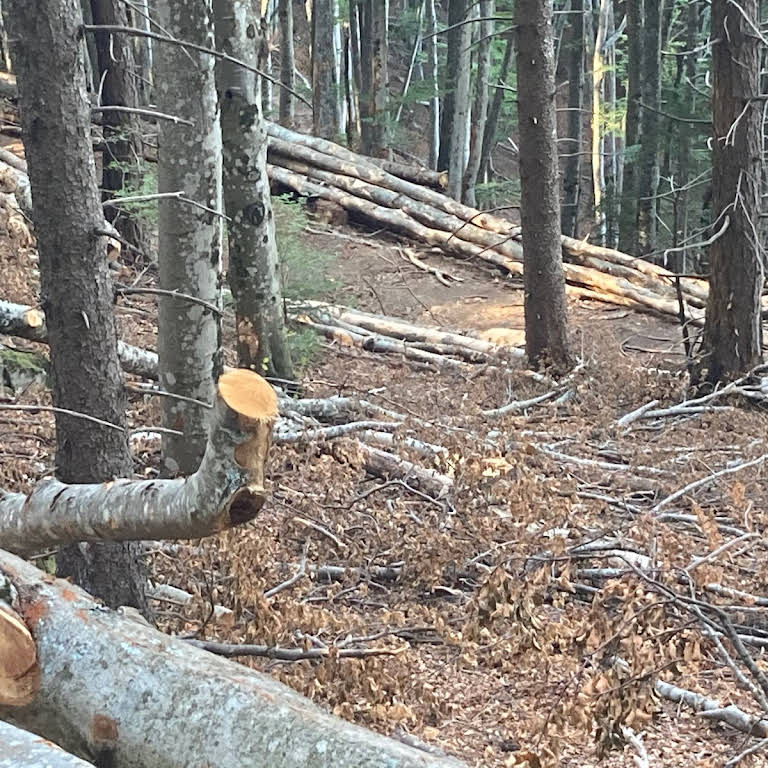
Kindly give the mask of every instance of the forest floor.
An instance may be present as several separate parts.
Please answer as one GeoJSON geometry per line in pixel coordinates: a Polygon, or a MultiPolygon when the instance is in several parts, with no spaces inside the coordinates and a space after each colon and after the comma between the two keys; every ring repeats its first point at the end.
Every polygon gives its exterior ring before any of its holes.
{"type": "MultiPolygon", "coordinates": [[[[185,606],[156,603],[159,625],[167,631],[228,642],[380,648],[386,655],[290,663],[254,658],[242,662],[267,671],[341,716],[404,740],[417,740],[479,766],[552,765],[557,752],[560,766],[633,766],[633,747],[614,745],[601,762],[600,751],[623,718],[642,738],[651,766],[719,766],[749,745],[749,737],[652,696],[656,677],[756,712],[684,605],[661,594],[656,584],[672,585],[694,557],[707,555],[735,537],[717,527],[725,521],[758,535],[722,550],[691,573],[694,585],[714,582],[765,595],[767,474],[762,466],[717,480],[664,506],[666,511],[694,517],[663,520],[650,512],[655,503],[698,477],[765,452],[768,413],[735,400],[727,410],[619,427],[616,419],[654,398],[669,406],[686,398],[684,359],[675,323],[602,303],[570,303],[574,350],[583,363],[569,398],[502,417],[484,417],[480,411],[544,393],[552,385],[526,376],[521,366],[448,371],[318,339],[300,380],[304,397],[350,394],[409,415],[399,432],[449,449],[440,461],[411,457],[454,478],[454,493],[445,500],[367,476],[350,441],[277,446],[270,457],[271,499],[255,522],[209,539],[152,548],[153,579],[193,592],[195,600],[185,606]],[[291,577],[304,557],[308,565],[347,567],[344,578],[329,582],[307,574],[269,600],[263,592],[291,577]],[[624,556],[602,551],[580,561],[573,547],[609,536],[624,556]],[[626,563],[627,551],[652,558],[651,578],[645,579],[626,563]],[[618,567],[616,578],[587,582],[584,568],[618,567]],[[371,567],[394,565],[400,574],[393,580],[377,580],[371,567]],[[214,602],[234,610],[218,622],[209,617],[214,602]]],[[[308,248],[330,252],[328,301],[462,331],[507,328],[509,340],[523,341],[521,285],[490,270],[428,252],[421,257],[464,279],[447,286],[404,260],[390,236],[339,225],[337,234],[320,232],[321,222],[302,235],[308,248]]],[[[0,486],[25,491],[54,467],[53,423],[49,413],[23,414],[0,410],[0,486]]],[[[4,237],[0,241],[0,295],[13,302],[37,302],[37,274],[30,250],[4,237]]],[[[130,296],[115,305],[122,338],[130,343],[154,348],[156,312],[153,298],[130,296]]],[[[129,415],[132,426],[158,425],[161,417],[157,401],[132,393],[129,415]]],[[[150,477],[158,470],[159,446],[137,446],[136,474],[150,477]]],[[[44,384],[5,398],[20,403],[48,403],[44,384]]],[[[155,280],[152,269],[124,277],[149,285],[155,280]]],[[[23,350],[36,345],[2,337],[0,342],[23,350]]],[[[755,649],[758,667],[767,665],[755,649]]]]}

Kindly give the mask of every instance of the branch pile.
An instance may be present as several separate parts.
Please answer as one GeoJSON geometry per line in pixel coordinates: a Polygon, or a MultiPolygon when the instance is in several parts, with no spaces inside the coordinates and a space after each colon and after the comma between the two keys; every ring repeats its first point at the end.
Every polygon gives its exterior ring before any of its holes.
{"type": "MultiPolygon", "coordinates": [[[[522,274],[521,229],[505,219],[464,205],[433,189],[389,172],[367,158],[329,141],[308,136],[269,122],[268,172],[274,185],[302,196],[321,198],[342,207],[355,217],[389,229],[458,257],[488,263],[516,277],[522,274]]],[[[573,295],[677,317],[680,313],[677,289],[673,273],[649,262],[609,248],[604,248],[563,236],[564,269],[569,292],[573,295]]],[[[680,278],[680,287],[686,319],[696,324],[702,323],[708,288],[705,281],[692,278],[680,278]]]]}

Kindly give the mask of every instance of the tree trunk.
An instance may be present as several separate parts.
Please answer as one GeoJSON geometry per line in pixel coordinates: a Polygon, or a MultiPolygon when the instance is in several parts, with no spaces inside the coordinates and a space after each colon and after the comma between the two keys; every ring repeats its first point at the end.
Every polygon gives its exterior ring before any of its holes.
{"type": "Polygon", "coordinates": [[[380,157],[386,156],[389,129],[388,122],[388,20],[389,0],[364,0],[362,4],[360,45],[361,55],[362,85],[360,97],[362,150],[364,154],[380,157]]]}
{"type": "Polygon", "coordinates": [[[75,541],[200,538],[253,519],[261,509],[266,498],[265,467],[274,423],[277,416],[277,396],[266,381],[251,371],[236,369],[227,372],[219,380],[217,401],[213,412],[207,450],[203,462],[195,474],[184,478],[144,480],[118,480],[113,482],[69,485],[50,478],[42,480],[30,494],[0,492],[0,539],[9,551],[28,554],[75,541]]]}
{"type": "MultiPolygon", "coordinates": [[[[137,115],[129,112],[115,112],[107,111],[102,114],[103,134],[106,149],[103,162],[102,185],[105,200],[123,193],[135,194],[141,185],[143,174],[143,147],[140,122],[137,115]]],[[[136,107],[138,103],[133,45],[128,36],[108,32],[96,32],[94,36],[100,79],[100,105],[136,107]]],[[[142,230],[142,223],[136,214],[129,214],[125,208],[107,207],[107,219],[113,223],[122,237],[143,253],[149,251],[142,230]]],[[[126,5],[120,0],[90,0],[93,24],[128,26],[126,5]]]]}
{"type": "Polygon", "coordinates": [[[280,88],[279,103],[279,122],[286,127],[293,128],[295,110],[294,97],[290,90],[295,90],[296,75],[295,68],[295,60],[293,32],[293,5],[292,0],[278,0],[279,4],[278,8],[280,28],[280,82],[286,87],[280,88]]]}
{"type": "Polygon", "coordinates": [[[313,133],[317,136],[334,140],[338,138],[340,129],[338,118],[339,83],[336,79],[333,32],[334,26],[334,0],[313,0],[312,17],[312,76],[313,98],[313,133]]]}
{"type": "MultiPolygon", "coordinates": [[[[152,103],[154,97],[153,90],[153,41],[150,37],[134,37],[133,41],[134,47],[134,59],[136,67],[136,87],[140,106],[147,107],[152,103]]],[[[133,26],[151,32],[151,27],[148,0],[138,0],[132,4],[135,6],[134,12],[133,26]]]]}
{"type": "MultiPolygon", "coordinates": [[[[229,262],[227,273],[235,304],[239,366],[286,379],[293,378],[293,369],[286,341],[274,224],[266,166],[267,136],[259,105],[256,75],[226,61],[220,61],[216,66],[223,148],[224,200],[229,221],[227,230],[229,262]]],[[[257,19],[249,12],[250,0],[214,0],[217,48],[255,66],[255,48],[251,30],[255,34],[257,19]]]]}
{"type": "Polygon", "coordinates": [[[347,107],[347,120],[346,124],[347,146],[351,148],[359,147],[360,135],[358,91],[356,86],[354,68],[354,59],[352,37],[352,18],[350,23],[344,30],[344,91],[347,107]]]}
{"type": "Polygon", "coordinates": [[[656,249],[657,214],[658,202],[656,198],[659,180],[660,115],[661,101],[661,22],[664,0],[644,0],[643,58],[642,83],[641,91],[643,104],[640,114],[640,145],[637,172],[638,185],[637,190],[638,203],[636,240],[638,253],[644,255],[656,249]]]}
{"type": "Polygon", "coordinates": [[[521,218],[523,233],[526,351],[531,365],[539,365],[547,358],[562,372],[571,366],[567,322],[567,309],[560,234],[558,159],[556,138],[555,75],[552,23],[553,11],[552,0],[518,0],[515,13],[518,38],[517,57],[518,109],[520,133],[521,218]]]}
{"type": "Polygon", "coordinates": [[[456,92],[461,54],[461,41],[464,28],[454,26],[465,20],[469,12],[469,0],[448,0],[448,31],[445,36],[446,44],[446,55],[445,72],[442,85],[442,95],[440,130],[440,147],[437,166],[437,170],[449,170],[452,147],[453,124],[455,117],[456,92]]]}
{"type": "Polygon", "coordinates": [[[15,606],[36,639],[41,676],[40,690],[32,705],[2,711],[3,717],[44,736],[99,765],[114,768],[139,768],[268,766],[274,768],[335,768],[339,766],[417,768],[461,768],[459,762],[447,757],[435,757],[325,713],[308,699],[269,677],[173,638],[118,612],[103,610],[90,596],[64,582],[54,580],[21,559],[0,550],[0,585],[6,595],[11,584],[20,596],[15,606]]]}
{"type": "MultiPolygon", "coordinates": [[[[85,74],[80,43],[82,17],[78,0],[10,0],[8,16],[11,40],[20,42],[14,48],[14,64],[18,76],[23,135],[33,196],[40,266],[42,304],[47,316],[50,347],[53,406],[83,412],[123,428],[125,421],[125,400],[113,308],[113,291],[107,264],[105,238],[95,233],[105,227],[91,145],[89,105],[85,90],[85,74]]],[[[56,476],[65,483],[104,481],[131,475],[133,469],[125,432],[59,413],[56,417],[56,476]]],[[[112,606],[129,605],[148,611],[143,591],[147,576],[136,545],[101,543],[68,547],[60,552],[57,562],[60,574],[71,577],[112,606]]]]}
{"type": "Polygon", "coordinates": [[[429,75],[428,80],[430,84],[431,94],[429,101],[429,148],[428,167],[437,171],[440,145],[440,110],[438,57],[437,42],[437,22],[435,0],[425,0],[426,6],[426,32],[429,37],[424,42],[427,49],[426,53],[429,75]]]}
{"type": "Polygon", "coordinates": [[[728,228],[710,247],[711,268],[709,301],[707,305],[700,378],[714,384],[741,376],[762,360],[761,295],[764,277],[758,233],[760,229],[761,133],[761,108],[759,100],[760,41],[753,32],[759,21],[758,0],[747,0],[738,6],[725,0],[714,0],[712,5],[713,147],[713,230],[717,231],[727,220],[728,228]]]}
{"type": "MultiPolygon", "coordinates": [[[[467,155],[467,147],[469,139],[469,120],[471,112],[470,87],[471,81],[472,28],[474,24],[467,23],[458,28],[458,46],[457,71],[455,79],[455,89],[453,95],[453,117],[451,121],[450,152],[448,160],[448,194],[458,200],[462,200],[462,187],[467,155]]],[[[469,7],[465,18],[471,18],[474,12],[473,8],[469,7]]]]}
{"type": "Polygon", "coordinates": [[[592,110],[591,165],[595,212],[595,220],[598,226],[600,244],[605,244],[605,217],[603,196],[605,188],[605,171],[603,144],[603,135],[604,119],[602,111],[603,93],[603,79],[605,70],[603,56],[607,30],[609,0],[600,0],[599,6],[598,23],[595,43],[592,53],[592,95],[591,106],[592,110]]]}
{"type": "Polygon", "coordinates": [[[0,768],[93,768],[93,764],[82,760],[62,750],[53,743],[42,740],[39,736],[15,727],[0,720],[0,743],[3,749],[0,759],[0,768]]]}
{"type": "Polygon", "coordinates": [[[480,16],[488,20],[479,22],[479,42],[477,48],[477,65],[474,104],[472,110],[472,122],[470,134],[470,151],[463,183],[463,203],[472,206],[477,206],[475,188],[481,181],[481,168],[483,137],[487,121],[489,101],[488,85],[491,75],[491,44],[494,24],[492,18],[494,14],[495,4],[494,0],[481,0],[479,7],[480,16]]]}
{"type": "MultiPolygon", "coordinates": [[[[187,197],[218,211],[221,207],[221,136],[217,114],[213,56],[190,54],[177,46],[160,45],[156,57],[156,89],[159,110],[191,120],[193,127],[161,121],[159,127],[158,192],[184,191],[187,197]]],[[[164,390],[212,404],[219,365],[220,324],[218,316],[207,308],[179,299],[160,297],[158,347],[161,386],[164,390]]],[[[159,200],[159,287],[190,294],[218,306],[220,298],[221,219],[217,215],[174,200],[159,200]]],[[[207,410],[203,406],[173,398],[163,398],[166,426],[183,432],[183,436],[163,435],[165,472],[192,474],[200,463],[207,439],[207,410]]],[[[156,5],[157,20],[175,38],[210,47],[214,45],[211,0],[164,0],[156,5]]]]}
{"type": "Polygon", "coordinates": [[[625,139],[621,206],[619,218],[619,249],[628,253],[637,253],[637,221],[638,201],[637,173],[639,146],[641,86],[642,81],[643,21],[643,0],[626,0],[627,68],[627,104],[625,122],[625,139]]]}
{"type": "Polygon", "coordinates": [[[273,103],[273,84],[271,79],[272,75],[272,55],[270,43],[270,28],[266,16],[262,16],[259,22],[259,27],[260,31],[258,49],[258,55],[255,66],[270,77],[265,77],[259,78],[259,85],[261,90],[260,101],[262,114],[268,117],[272,117],[273,103]]]}
{"type": "MultiPolygon", "coordinates": [[[[496,87],[494,91],[483,133],[483,143],[481,163],[481,173],[484,177],[488,172],[491,154],[495,146],[497,125],[506,93],[504,87],[496,87]]],[[[514,51],[514,31],[507,31],[506,36],[506,43],[497,81],[497,85],[505,86],[514,51]]]]}

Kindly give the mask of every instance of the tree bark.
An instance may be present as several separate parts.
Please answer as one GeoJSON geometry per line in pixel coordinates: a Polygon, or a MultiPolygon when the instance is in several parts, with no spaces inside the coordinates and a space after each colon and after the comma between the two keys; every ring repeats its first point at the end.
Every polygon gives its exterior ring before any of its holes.
{"type": "MultiPolygon", "coordinates": [[[[497,87],[494,91],[483,133],[483,143],[481,163],[481,174],[487,174],[489,167],[491,155],[495,145],[497,127],[506,92],[503,87],[497,87]]],[[[514,50],[514,32],[508,30],[504,53],[497,80],[497,85],[504,86],[510,69],[514,50]]]]}
{"type": "Polygon", "coordinates": [[[114,611],[105,611],[85,593],[63,581],[54,581],[17,557],[0,551],[0,571],[19,593],[17,609],[36,639],[41,666],[41,687],[34,702],[26,707],[0,711],[13,722],[51,739],[76,754],[114,768],[171,768],[175,766],[218,766],[267,765],[271,768],[330,768],[346,764],[368,768],[394,764],[400,768],[459,768],[460,764],[449,758],[432,756],[327,714],[307,699],[269,677],[213,655],[114,611]]]}
{"type": "Polygon", "coordinates": [[[641,256],[656,249],[657,214],[658,202],[656,197],[659,181],[660,111],[661,105],[661,22],[664,0],[644,0],[643,53],[642,85],[641,90],[643,105],[640,114],[640,144],[637,171],[637,228],[636,233],[637,251],[641,256]]]}
{"type": "Polygon", "coordinates": [[[759,7],[756,0],[749,0],[737,6],[724,0],[715,0],[712,5],[713,147],[713,230],[728,219],[728,228],[710,247],[711,270],[710,288],[702,350],[700,379],[715,383],[739,377],[762,361],[761,294],[765,277],[758,234],[760,230],[760,187],[762,167],[761,142],[761,106],[759,101],[760,41],[754,34],[754,25],[759,24],[759,7]]]}
{"type": "Polygon", "coordinates": [[[313,98],[313,134],[328,139],[337,139],[340,132],[338,117],[338,101],[340,97],[340,84],[337,79],[334,57],[334,42],[333,38],[334,20],[334,0],[313,0],[312,11],[312,76],[313,98]]]}
{"type": "Polygon", "coordinates": [[[518,107],[520,138],[521,219],[523,231],[524,287],[526,351],[532,365],[540,365],[547,357],[557,369],[563,371],[572,366],[568,339],[567,308],[560,236],[560,219],[555,100],[555,70],[552,23],[553,11],[552,0],[518,0],[516,7],[516,23],[518,31],[517,61],[518,107]]]}
{"type": "Polygon", "coordinates": [[[278,7],[280,30],[280,82],[286,87],[280,88],[279,103],[279,122],[286,127],[293,128],[295,108],[294,99],[292,92],[295,88],[296,76],[293,31],[293,0],[278,0],[278,7]]]}
{"type": "MultiPolygon", "coordinates": [[[[33,198],[40,264],[42,305],[46,313],[51,351],[52,400],[55,407],[79,411],[120,426],[125,424],[125,398],[117,348],[112,289],[106,257],[106,239],[95,232],[105,228],[91,145],[90,116],[80,44],[82,17],[78,0],[36,0],[32,3],[13,0],[9,3],[9,22],[18,79],[23,134],[33,198]]],[[[57,557],[59,572],[74,579],[110,605],[132,605],[148,611],[143,589],[148,579],[136,545],[105,543],[67,547],[57,557]]],[[[100,481],[130,475],[133,469],[125,432],[56,413],[56,474],[65,483],[100,481]]]]}
{"type": "Polygon", "coordinates": [[[440,147],[437,165],[437,170],[449,170],[450,160],[453,150],[452,146],[453,124],[455,118],[456,98],[456,89],[458,81],[461,52],[461,41],[463,33],[463,27],[456,25],[465,20],[469,11],[469,5],[468,0],[448,0],[448,31],[445,36],[446,44],[446,55],[445,72],[442,85],[443,91],[441,107],[440,134],[440,147]]]}
{"type": "MultiPolygon", "coordinates": [[[[103,163],[102,184],[104,200],[126,192],[135,194],[141,185],[143,174],[143,146],[140,121],[135,113],[107,111],[102,114],[103,133],[106,150],[103,163]]],[[[130,37],[110,32],[96,32],[94,36],[100,77],[100,106],[138,106],[133,45],[130,37]]],[[[122,237],[143,253],[148,250],[140,219],[123,208],[109,206],[106,210],[108,220],[114,225],[122,237]]],[[[122,0],[90,0],[93,24],[128,26],[126,7],[122,0]]]]}
{"type": "Polygon", "coordinates": [[[429,148],[428,167],[437,171],[440,143],[440,111],[438,55],[437,42],[437,20],[435,4],[435,0],[425,0],[426,8],[426,32],[429,36],[425,41],[431,95],[429,101],[429,148]]]}
{"type": "Polygon", "coordinates": [[[0,768],[92,768],[93,764],[80,759],[64,751],[51,742],[43,740],[38,736],[27,731],[15,727],[0,720],[0,743],[3,749],[0,755],[0,768]]]}
{"type": "Polygon", "coordinates": [[[491,75],[491,44],[494,28],[493,18],[495,6],[494,0],[480,0],[479,13],[484,20],[479,23],[479,42],[477,48],[477,65],[474,102],[472,109],[472,122],[469,139],[470,147],[469,156],[464,174],[462,199],[464,203],[473,207],[477,205],[475,188],[481,181],[481,169],[483,137],[488,115],[489,100],[488,85],[491,75]]]}
{"type": "MultiPolygon", "coordinates": [[[[448,194],[458,200],[462,200],[462,185],[466,164],[469,135],[468,127],[471,114],[470,88],[471,82],[472,24],[464,24],[459,29],[459,51],[457,63],[458,70],[456,75],[454,97],[454,113],[451,126],[450,151],[448,163],[448,194]]],[[[471,5],[467,10],[466,18],[471,18],[474,14],[474,9],[471,5]]]]}
{"type": "MultiPolygon", "coordinates": [[[[256,75],[226,61],[219,61],[216,68],[223,148],[224,200],[229,221],[227,230],[229,263],[227,274],[235,304],[238,360],[240,366],[285,379],[293,378],[293,368],[286,340],[273,213],[266,167],[267,136],[260,108],[256,75]]],[[[254,36],[257,32],[257,19],[250,11],[250,0],[214,0],[217,48],[255,66],[254,36]]]]}
{"type": "Polygon", "coordinates": [[[388,22],[389,0],[363,0],[361,8],[361,25],[360,40],[362,83],[360,98],[362,153],[384,158],[387,149],[389,128],[388,104],[389,100],[388,87],[388,22]]]}
{"type": "Polygon", "coordinates": [[[28,554],[74,541],[108,541],[199,538],[254,519],[265,502],[265,467],[274,423],[277,417],[277,396],[266,381],[251,371],[237,369],[226,373],[219,380],[217,401],[212,417],[207,449],[202,463],[196,473],[185,478],[136,481],[127,479],[99,484],[66,484],[54,479],[43,479],[30,494],[0,492],[0,540],[8,551],[28,554]]]}
{"type": "MultiPolygon", "coordinates": [[[[175,45],[158,46],[156,61],[156,89],[159,110],[191,120],[192,127],[161,121],[159,128],[158,192],[184,191],[186,196],[215,210],[221,210],[221,135],[217,115],[213,57],[203,54],[192,55],[175,45]]],[[[201,306],[165,296],[159,300],[159,323],[158,348],[162,389],[207,403],[213,403],[219,361],[220,322],[217,315],[201,306]]],[[[220,296],[221,219],[212,213],[172,200],[159,200],[159,287],[190,294],[218,306],[220,296]]],[[[207,439],[207,409],[184,400],[163,398],[166,426],[183,432],[183,437],[163,435],[164,468],[167,474],[192,474],[200,463],[207,439]]],[[[212,0],[161,0],[156,7],[157,20],[173,37],[213,48],[212,0]]]]}

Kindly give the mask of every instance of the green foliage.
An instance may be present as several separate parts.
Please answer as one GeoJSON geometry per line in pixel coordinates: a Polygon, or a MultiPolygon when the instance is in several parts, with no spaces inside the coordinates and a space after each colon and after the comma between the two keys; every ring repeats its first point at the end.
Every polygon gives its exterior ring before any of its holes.
{"type": "Polygon", "coordinates": [[[519,201],[520,197],[520,184],[518,179],[513,180],[500,180],[477,185],[475,190],[478,206],[480,209],[492,208],[500,204],[506,204],[510,201],[519,201]]]}
{"type": "Polygon", "coordinates": [[[313,329],[305,327],[299,327],[295,329],[288,329],[286,332],[286,342],[293,362],[295,367],[298,371],[303,371],[311,364],[318,350],[320,339],[318,335],[313,329]]]}
{"type": "MultiPolygon", "coordinates": [[[[135,186],[128,184],[121,190],[114,192],[115,198],[157,194],[157,175],[156,164],[146,163],[143,168],[139,184],[135,186]]],[[[158,217],[157,200],[141,202],[127,203],[120,206],[121,210],[131,213],[137,218],[154,226],[157,222],[158,217]]],[[[133,175],[136,171],[135,165],[128,166],[114,161],[109,164],[108,168],[119,168],[126,172],[130,171],[133,175]]],[[[133,178],[126,173],[125,179],[133,178]]]]}

